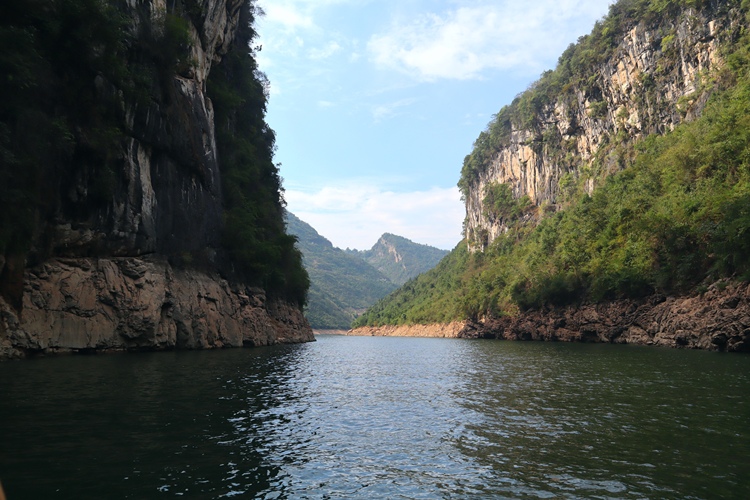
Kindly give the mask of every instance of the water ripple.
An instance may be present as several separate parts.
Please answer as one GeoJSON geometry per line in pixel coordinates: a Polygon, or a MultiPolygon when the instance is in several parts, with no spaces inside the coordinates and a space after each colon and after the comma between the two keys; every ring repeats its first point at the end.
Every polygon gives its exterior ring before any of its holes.
{"type": "Polygon", "coordinates": [[[750,451],[750,357],[629,347],[427,339],[321,337],[314,344],[233,351],[46,360],[42,363],[0,364],[0,439],[6,451],[0,455],[0,474],[11,498],[156,498],[182,496],[193,498],[656,498],[692,498],[739,497],[750,488],[745,469],[750,451]]]}

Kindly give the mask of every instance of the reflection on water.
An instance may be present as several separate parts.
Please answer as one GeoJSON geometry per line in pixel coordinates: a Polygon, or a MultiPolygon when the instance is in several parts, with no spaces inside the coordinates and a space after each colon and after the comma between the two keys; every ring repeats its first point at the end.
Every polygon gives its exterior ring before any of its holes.
{"type": "Polygon", "coordinates": [[[267,498],[425,498],[490,496],[517,498],[709,498],[742,496],[750,487],[746,469],[750,448],[750,356],[619,346],[528,343],[434,339],[321,337],[313,344],[244,350],[55,358],[0,364],[0,476],[11,500],[26,498],[215,498],[237,496],[267,498]]]}

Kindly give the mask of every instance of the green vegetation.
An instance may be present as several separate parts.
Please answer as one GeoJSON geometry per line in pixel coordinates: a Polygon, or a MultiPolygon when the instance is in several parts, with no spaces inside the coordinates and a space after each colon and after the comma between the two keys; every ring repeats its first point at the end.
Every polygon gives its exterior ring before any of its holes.
{"type": "Polygon", "coordinates": [[[279,295],[304,305],[310,278],[302,265],[301,253],[294,246],[296,238],[285,233],[282,188],[278,168],[273,162],[275,135],[264,121],[267,101],[265,77],[259,72],[253,53],[247,50],[256,35],[253,29],[254,2],[247,2],[243,7],[239,30],[233,44],[233,49],[211,73],[207,87],[216,111],[216,132],[223,186],[225,205],[223,243],[235,265],[235,270],[241,279],[247,282],[260,284],[272,295],[279,295]]]}
{"type": "Polygon", "coordinates": [[[508,184],[494,183],[490,183],[485,188],[485,195],[483,199],[483,206],[486,212],[486,215],[494,219],[498,219],[509,220],[517,218],[531,207],[531,202],[527,195],[516,198],[513,195],[512,189],[508,184]]]}
{"type": "Polygon", "coordinates": [[[318,329],[348,329],[354,318],[379,299],[395,289],[397,285],[390,281],[387,277],[356,255],[352,255],[332,245],[330,241],[318,234],[316,230],[292,214],[287,212],[288,232],[298,237],[298,245],[304,257],[304,264],[310,276],[311,283],[308,304],[305,313],[312,327],[318,329]]]}
{"type": "Polygon", "coordinates": [[[375,326],[389,324],[425,324],[449,321],[464,317],[464,301],[463,296],[467,283],[467,279],[475,265],[473,256],[469,255],[465,241],[461,242],[434,268],[406,282],[403,286],[375,304],[364,314],[356,319],[352,326],[356,328],[362,326],[375,326]]]}
{"type": "MultiPolygon", "coordinates": [[[[482,253],[469,254],[462,242],[436,269],[412,281],[374,306],[357,321],[357,326],[430,322],[513,314],[522,309],[625,297],[639,297],[652,293],[685,293],[725,277],[750,281],[750,34],[745,34],[725,51],[726,64],[713,78],[717,87],[698,120],[681,124],[671,134],[652,135],[628,148],[615,150],[626,168],[610,176],[589,196],[568,177],[563,180],[571,186],[566,207],[535,225],[517,220],[482,253]]],[[[506,211],[512,206],[508,189],[494,186],[488,209],[506,211]]],[[[518,116],[504,107],[493,126],[499,127],[518,116]]],[[[678,2],[651,2],[644,15],[678,2]]],[[[608,19],[598,25],[595,35],[603,38],[603,26],[618,26],[608,19]]],[[[620,2],[612,6],[616,9],[647,2],[620,2]]],[[[475,149],[470,157],[479,158],[492,150],[475,149]]],[[[592,168],[602,168],[607,156],[600,155],[592,168]]],[[[490,134],[484,131],[479,141],[491,140],[490,134]]],[[[465,163],[464,188],[470,178],[465,163]]],[[[534,97],[523,96],[516,102],[527,102],[534,97]]]]}

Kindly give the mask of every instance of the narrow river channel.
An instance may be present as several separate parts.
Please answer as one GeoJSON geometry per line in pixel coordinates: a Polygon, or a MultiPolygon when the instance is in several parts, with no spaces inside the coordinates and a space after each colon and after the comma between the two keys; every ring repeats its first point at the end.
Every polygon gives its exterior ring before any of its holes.
{"type": "Polygon", "coordinates": [[[0,477],[9,500],[66,498],[216,498],[236,496],[254,498],[742,498],[750,489],[750,356],[629,346],[440,339],[319,336],[316,343],[255,349],[59,357],[0,363],[0,477]]]}

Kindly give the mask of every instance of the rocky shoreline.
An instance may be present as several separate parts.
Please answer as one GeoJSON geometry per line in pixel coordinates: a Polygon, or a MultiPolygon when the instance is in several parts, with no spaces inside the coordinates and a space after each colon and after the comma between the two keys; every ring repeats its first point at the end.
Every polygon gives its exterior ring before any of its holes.
{"type": "Polygon", "coordinates": [[[416,325],[389,325],[377,327],[360,327],[346,332],[346,335],[355,336],[392,336],[415,337],[457,338],[465,327],[467,322],[450,322],[452,323],[440,324],[416,325]]]}
{"type": "Polygon", "coordinates": [[[543,309],[525,312],[519,315],[446,325],[412,325],[356,328],[349,335],[386,335],[525,340],[637,344],[734,352],[750,352],[750,284],[719,281],[709,287],[704,293],[680,297],[655,295],[639,300],[618,300],[604,303],[543,309]]]}
{"type": "Polygon", "coordinates": [[[0,298],[0,358],[15,358],[48,353],[196,349],[254,346],[314,341],[312,330],[299,307],[283,302],[268,299],[264,290],[231,283],[218,277],[197,271],[174,269],[164,258],[54,259],[26,271],[24,279],[23,308],[20,314],[0,298]]]}

